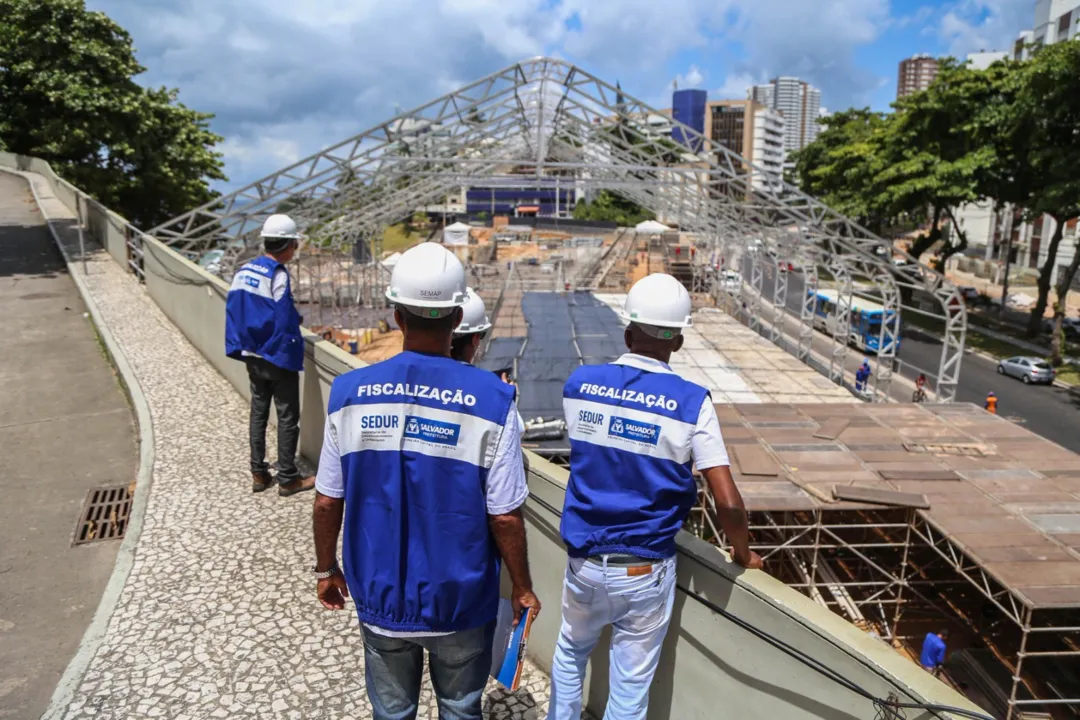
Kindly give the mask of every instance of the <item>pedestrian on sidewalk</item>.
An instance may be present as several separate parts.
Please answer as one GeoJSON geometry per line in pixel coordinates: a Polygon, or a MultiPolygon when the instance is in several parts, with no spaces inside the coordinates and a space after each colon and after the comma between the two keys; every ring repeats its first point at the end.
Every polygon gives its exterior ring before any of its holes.
{"type": "Polygon", "coordinates": [[[264,254],[248,262],[234,275],[226,304],[226,355],[246,363],[249,378],[251,399],[249,429],[252,492],[261,492],[272,486],[274,481],[265,460],[266,450],[265,438],[271,402],[275,405],[277,413],[277,478],[279,496],[288,496],[314,488],[314,477],[300,477],[295,461],[299,435],[300,403],[299,375],[304,366],[304,343],[300,328],[302,319],[294,304],[287,264],[294,256],[300,236],[294,221],[286,215],[276,214],[266,220],[261,231],[264,254]]]}
{"type": "Polygon", "coordinates": [[[855,391],[861,394],[865,393],[868,381],[872,373],[871,367],[869,363],[868,358],[864,358],[863,362],[857,370],[855,376],[855,391]]]}
{"type": "Polygon", "coordinates": [[[997,414],[997,408],[998,400],[994,392],[991,390],[988,394],[984,403],[984,409],[991,414],[997,414]]]}
{"type": "Polygon", "coordinates": [[[560,530],[569,555],[564,582],[561,626],[553,662],[549,720],[578,720],[581,716],[583,679],[588,660],[605,626],[612,625],[609,697],[605,718],[640,720],[646,716],[649,693],[673,610],[676,583],[675,538],[697,497],[693,468],[703,474],[715,499],[719,523],[731,544],[734,562],[745,568],[761,568],[761,559],[749,547],[748,523],[743,501],[730,473],[728,457],[709,391],[678,376],[668,365],[671,354],[683,347],[682,329],[691,326],[691,301],[687,291],[673,276],[657,273],[636,282],[626,298],[624,317],[631,322],[623,338],[630,351],[611,364],[582,366],[573,373],[564,388],[564,407],[571,445],[570,474],[560,530]]]}
{"type": "Polygon", "coordinates": [[[358,610],[364,640],[366,689],[375,720],[417,716],[425,650],[441,718],[480,720],[483,690],[491,669],[495,622],[499,603],[500,555],[512,582],[511,601],[517,618],[523,608],[541,609],[529,574],[522,506],[528,496],[512,388],[494,374],[451,358],[453,331],[460,324],[467,295],[464,270],[456,257],[437,243],[423,243],[405,252],[394,268],[386,295],[395,306],[394,317],[403,334],[403,352],[389,359],[335,378],[331,389],[314,509],[317,592],[322,605],[330,610],[344,609],[344,597],[351,593],[358,610]],[[335,559],[338,535],[343,533],[343,563],[340,569],[335,559]]]}

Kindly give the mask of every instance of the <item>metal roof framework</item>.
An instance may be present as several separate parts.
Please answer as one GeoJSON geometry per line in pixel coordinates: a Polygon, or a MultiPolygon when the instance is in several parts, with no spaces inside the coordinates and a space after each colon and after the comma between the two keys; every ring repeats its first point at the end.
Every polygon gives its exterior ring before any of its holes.
{"type": "MultiPolygon", "coordinates": [[[[284,209],[302,226],[309,250],[367,261],[381,258],[382,230],[463,187],[493,181],[525,187],[574,186],[606,189],[621,194],[696,237],[695,285],[713,289],[715,272],[704,260],[719,251],[741,254],[756,240],[783,260],[825,270],[814,277],[850,278],[857,294],[868,294],[899,316],[921,316],[943,340],[938,370],[924,369],[935,380],[938,400],[954,399],[966,331],[964,300],[943,276],[908,257],[908,265],[897,267],[891,258],[902,255],[890,243],[692,129],[675,122],[688,142],[678,146],[655,127],[656,110],[578,67],[557,59],[535,58],[511,66],[323,150],[247,186],[148,231],[181,252],[225,248],[219,267],[225,276],[258,246],[257,229],[267,215],[284,209]]],[[[381,302],[380,272],[361,272],[356,298],[381,302]]],[[[893,358],[883,352],[876,375],[879,396],[886,397],[893,358]]],[[[846,340],[839,337],[831,363],[841,375],[846,340]]],[[[791,314],[804,325],[809,319],[804,312],[791,314]]]]}

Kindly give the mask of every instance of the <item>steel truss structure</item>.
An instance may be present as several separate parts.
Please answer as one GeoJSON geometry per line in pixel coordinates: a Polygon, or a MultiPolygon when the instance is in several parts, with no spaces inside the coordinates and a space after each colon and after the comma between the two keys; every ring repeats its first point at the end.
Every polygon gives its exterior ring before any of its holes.
{"type": "MultiPolygon", "coordinates": [[[[268,214],[286,209],[301,225],[306,237],[305,253],[347,259],[356,264],[379,264],[383,229],[465,187],[498,181],[532,187],[571,186],[585,193],[604,188],[627,197],[696,239],[695,287],[709,287],[716,268],[704,262],[721,247],[740,256],[754,243],[799,267],[845,267],[853,281],[886,298],[899,311],[927,316],[943,336],[940,366],[934,374],[938,399],[953,399],[963,350],[966,315],[960,295],[942,276],[910,258],[907,266],[896,267],[891,258],[901,255],[891,244],[690,128],[680,125],[686,145],[673,144],[669,132],[655,131],[656,120],[675,126],[652,108],[585,71],[558,59],[535,58],[509,67],[325,149],[290,166],[149,231],[178,250],[195,253],[222,248],[221,272],[227,276],[238,262],[258,250],[257,228],[268,214]],[[889,292],[877,290],[887,277],[889,292]]],[[[378,272],[356,273],[349,269],[342,278],[346,296],[374,304],[382,302],[375,286],[383,282],[378,272]]],[[[796,313],[801,339],[806,334],[806,313],[796,313]]],[[[331,271],[342,276],[340,264],[331,271]]]]}
{"type": "MultiPolygon", "coordinates": [[[[943,620],[966,627],[1007,669],[1011,680],[998,697],[1007,720],[1016,720],[1025,712],[1061,710],[1080,711],[1080,693],[1075,692],[1080,676],[1080,600],[1069,606],[1038,606],[1001,584],[936,526],[925,512],[903,508],[859,509],[855,510],[821,508],[803,511],[750,511],[751,547],[765,559],[768,572],[896,648],[905,645],[917,653],[927,627],[937,628],[943,620]]],[[[685,527],[707,540],[723,546],[723,537],[711,519],[714,510],[710,493],[703,492],[685,527]]]]}

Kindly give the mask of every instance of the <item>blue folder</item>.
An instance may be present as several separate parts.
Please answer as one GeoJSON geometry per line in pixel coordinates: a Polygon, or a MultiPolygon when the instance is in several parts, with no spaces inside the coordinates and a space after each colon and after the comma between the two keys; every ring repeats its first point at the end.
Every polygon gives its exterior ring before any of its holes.
{"type": "Polygon", "coordinates": [[[512,627],[513,611],[509,600],[501,599],[499,608],[493,645],[493,653],[491,674],[499,683],[512,691],[516,691],[519,686],[528,638],[534,614],[528,608],[521,612],[520,621],[516,627],[512,627]]]}

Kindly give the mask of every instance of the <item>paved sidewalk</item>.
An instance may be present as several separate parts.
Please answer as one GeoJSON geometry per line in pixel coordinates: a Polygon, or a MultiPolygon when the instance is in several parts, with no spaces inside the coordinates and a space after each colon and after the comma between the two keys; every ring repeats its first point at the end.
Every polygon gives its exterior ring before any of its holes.
{"type": "MultiPolygon", "coordinates": [[[[151,409],[156,456],[150,497],[136,558],[103,641],[76,690],[65,718],[126,719],[163,717],[177,720],[211,718],[369,718],[371,711],[364,694],[363,651],[355,612],[327,612],[317,602],[309,569],[313,554],[311,535],[311,494],[282,499],[274,492],[252,495],[247,470],[247,404],[166,318],[133,277],[100,251],[89,262],[88,286],[104,318],[131,365],[151,409]]],[[[491,718],[544,717],[548,692],[546,677],[530,666],[524,689],[513,695],[493,690],[485,701],[491,718]]],[[[429,685],[425,681],[421,718],[437,718],[429,685]]]]}
{"type": "Polygon", "coordinates": [[[108,362],[100,348],[78,292],[23,179],[0,173],[0,356],[0,554],[0,718],[18,720],[39,717],[47,707],[55,687],[89,625],[115,563],[119,541],[72,546],[72,537],[89,489],[102,486],[124,486],[135,481],[136,451],[132,414],[108,362]]]}

